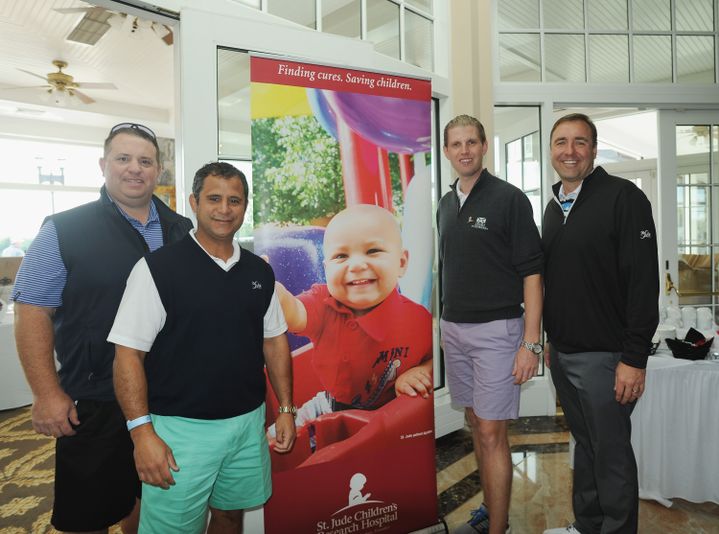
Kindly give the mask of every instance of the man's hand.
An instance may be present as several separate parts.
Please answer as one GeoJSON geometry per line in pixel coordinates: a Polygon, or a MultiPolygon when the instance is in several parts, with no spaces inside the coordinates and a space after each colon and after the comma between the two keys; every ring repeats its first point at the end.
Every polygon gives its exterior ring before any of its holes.
{"type": "Polygon", "coordinates": [[[155,432],[151,424],[145,424],[132,430],[131,434],[134,444],[134,456],[136,467],[140,480],[148,484],[166,489],[175,484],[174,478],[170,470],[177,472],[179,469],[171,449],[155,432]]]}
{"type": "Polygon", "coordinates": [[[514,384],[523,384],[538,374],[539,357],[524,347],[520,347],[515,357],[514,365],[512,375],[515,377],[514,384]]]}
{"type": "Polygon", "coordinates": [[[646,370],[632,367],[619,361],[615,373],[615,383],[614,387],[615,395],[615,399],[622,404],[635,401],[644,393],[645,384],[646,370]]]}
{"type": "Polygon", "coordinates": [[[59,390],[53,393],[35,397],[32,407],[32,424],[33,428],[37,433],[57,438],[64,436],[70,436],[76,433],[71,425],[80,425],[75,403],[64,391],[59,390]]]}
{"type": "Polygon", "coordinates": [[[414,367],[401,374],[395,381],[395,393],[399,395],[403,394],[411,397],[415,397],[419,395],[424,398],[428,398],[432,392],[433,388],[433,384],[431,364],[431,360],[429,360],[429,367],[423,364],[414,367]]]}
{"type": "Polygon", "coordinates": [[[292,449],[296,436],[296,429],[293,415],[289,413],[279,413],[275,421],[275,431],[276,433],[274,445],[274,450],[279,453],[287,453],[292,449]]]}

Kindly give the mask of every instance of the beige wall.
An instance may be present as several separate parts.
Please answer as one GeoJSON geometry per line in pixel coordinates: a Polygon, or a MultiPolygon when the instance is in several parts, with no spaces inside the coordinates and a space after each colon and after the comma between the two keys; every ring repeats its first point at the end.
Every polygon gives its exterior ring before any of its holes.
{"type": "Polygon", "coordinates": [[[484,164],[489,170],[493,172],[493,114],[494,99],[493,91],[492,36],[491,28],[492,14],[492,2],[488,0],[452,0],[450,11],[450,76],[452,89],[453,115],[468,114],[477,117],[485,127],[489,143],[489,149],[484,164]]]}

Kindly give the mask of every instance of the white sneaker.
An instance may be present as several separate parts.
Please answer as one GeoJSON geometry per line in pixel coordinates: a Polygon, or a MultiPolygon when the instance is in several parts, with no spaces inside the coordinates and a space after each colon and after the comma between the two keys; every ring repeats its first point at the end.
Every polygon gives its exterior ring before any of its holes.
{"type": "Polygon", "coordinates": [[[582,534],[574,527],[573,523],[568,526],[563,528],[555,528],[544,530],[544,534],[582,534]]]}

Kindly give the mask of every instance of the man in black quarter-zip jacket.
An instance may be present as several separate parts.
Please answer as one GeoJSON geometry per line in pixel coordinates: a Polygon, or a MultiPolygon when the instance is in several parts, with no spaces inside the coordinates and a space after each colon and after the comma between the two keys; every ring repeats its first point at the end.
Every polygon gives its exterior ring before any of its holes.
{"type": "Polygon", "coordinates": [[[593,167],[597,149],[597,130],[591,120],[581,113],[561,117],[554,125],[550,138],[552,164],[561,180],[553,186],[553,196],[545,210],[542,242],[545,256],[545,289],[544,324],[552,350],[545,357],[570,429],[576,441],[573,477],[573,506],[575,522],[567,527],[546,530],[545,534],[573,533],[590,534],[636,534],[638,526],[638,485],[636,464],[631,444],[631,412],[644,390],[646,365],[652,338],[658,323],[658,299],[659,283],[656,234],[649,200],[631,181],[609,175],[600,167],[593,167]]]}
{"type": "Polygon", "coordinates": [[[541,272],[543,264],[540,238],[534,221],[530,202],[521,190],[489,173],[482,165],[488,146],[484,128],[476,118],[462,114],[448,122],[444,132],[444,152],[458,177],[440,201],[437,214],[442,285],[442,315],[440,325],[449,389],[453,404],[463,407],[471,430],[486,503],[471,512],[469,521],[456,530],[454,534],[509,534],[508,511],[510,502],[512,469],[507,433],[508,420],[518,418],[520,386],[536,375],[542,347],[539,341],[542,300],[541,272]]]}

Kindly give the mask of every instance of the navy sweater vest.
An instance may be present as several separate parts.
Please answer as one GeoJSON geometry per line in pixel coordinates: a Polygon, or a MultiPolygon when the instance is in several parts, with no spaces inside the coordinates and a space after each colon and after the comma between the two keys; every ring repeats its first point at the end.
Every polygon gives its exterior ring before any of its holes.
{"type": "Polygon", "coordinates": [[[233,417],[252,411],[264,401],[265,387],[263,346],[264,320],[274,289],[274,274],[267,263],[247,250],[242,249],[240,261],[227,272],[217,265],[188,234],[182,241],[145,256],[168,318],[145,359],[150,413],[202,419],[221,419],[233,417]]]}
{"type": "MultiPolygon", "coordinates": [[[[62,387],[73,399],[113,400],[112,368],[115,351],[114,345],[106,340],[113,323],[130,272],[135,264],[148,250],[143,237],[135,230],[109,198],[103,186],[99,200],[51,216],[56,229],[61,256],[67,271],[67,279],[62,296],[63,304],[57,309],[53,320],[55,332],[55,349],[60,365],[59,376],[62,387]]],[[[192,227],[192,222],[172,211],[157,198],[153,197],[160,219],[164,243],[179,241],[192,227]]]]}

